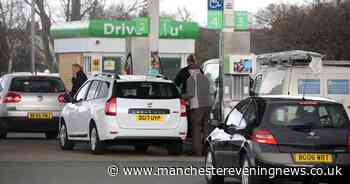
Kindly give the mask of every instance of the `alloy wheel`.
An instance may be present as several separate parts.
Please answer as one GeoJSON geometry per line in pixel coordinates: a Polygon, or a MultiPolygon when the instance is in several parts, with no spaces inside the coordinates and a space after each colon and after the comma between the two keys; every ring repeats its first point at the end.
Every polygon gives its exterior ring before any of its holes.
{"type": "Polygon", "coordinates": [[[94,151],[96,150],[97,137],[97,133],[95,128],[94,128],[91,130],[90,141],[91,150],[94,151]]]}
{"type": "Polygon", "coordinates": [[[67,133],[65,125],[62,125],[60,131],[60,140],[61,146],[65,146],[66,142],[67,133]]]}

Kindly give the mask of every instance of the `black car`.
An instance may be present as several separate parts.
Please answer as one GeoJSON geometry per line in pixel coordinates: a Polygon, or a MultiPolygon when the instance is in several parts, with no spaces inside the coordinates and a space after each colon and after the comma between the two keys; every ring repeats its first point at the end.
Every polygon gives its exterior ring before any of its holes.
{"type": "Polygon", "coordinates": [[[286,179],[291,180],[301,181],[305,183],[317,183],[324,179],[336,183],[336,178],[344,179],[347,175],[350,164],[350,126],[349,119],[342,104],[323,98],[316,98],[281,96],[267,96],[265,97],[251,97],[242,101],[230,112],[222,126],[217,127],[209,136],[207,140],[206,168],[232,168],[247,169],[250,173],[243,174],[238,172],[229,174],[226,172],[213,175],[212,173],[206,176],[208,183],[223,183],[224,177],[231,176],[236,176],[244,184],[263,184],[286,179]],[[273,173],[266,173],[271,171],[271,167],[275,169],[273,173]],[[290,173],[284,173],[286,169],[290,173]]]}

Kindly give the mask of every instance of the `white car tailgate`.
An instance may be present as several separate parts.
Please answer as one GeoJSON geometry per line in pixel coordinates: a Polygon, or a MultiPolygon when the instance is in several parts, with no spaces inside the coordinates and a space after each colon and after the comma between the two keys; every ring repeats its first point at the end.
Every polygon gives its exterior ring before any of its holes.
{"type": "Polygon", "coordinates": [[[118,110],[116,119],[119,124],[121,128],[132,129],[176,129],[180,120],[180,99],[157,99],[153,100],[147,99],[135,99],[117,98],[117,108],[118,110]]]}

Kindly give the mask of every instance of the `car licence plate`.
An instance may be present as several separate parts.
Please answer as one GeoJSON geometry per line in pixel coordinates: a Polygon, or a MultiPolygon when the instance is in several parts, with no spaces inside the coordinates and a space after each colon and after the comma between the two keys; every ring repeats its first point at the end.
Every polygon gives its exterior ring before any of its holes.
{"type": "Polygon", "coordinates": [[[329,163],[333,163],[333,158],[331,154],[325,154],[307,153],[295,153],[293,156],[296,163],[329,163]]]}
{"type": "Polygon", "coordinates": [[[30,111],[27,115],[29,120],[30,119],[51,119],[53,118],[53,114],[51,113],[32,113],[30,111]]]}
{"type": "Polygon", "coordinates": [[[164,116],[162,115],[136,115],[136,121],[141,122],[139,121],[148,122],[164,122],[164,116]]]}

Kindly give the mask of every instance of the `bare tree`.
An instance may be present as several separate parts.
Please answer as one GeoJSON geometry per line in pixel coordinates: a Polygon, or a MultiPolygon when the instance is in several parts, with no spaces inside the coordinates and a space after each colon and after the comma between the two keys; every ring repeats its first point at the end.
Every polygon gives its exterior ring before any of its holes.
{"type": "Polygon", "coordinates": [[[72,0],[71,3],[72,1],[71,8],[71,19],[72,21],[81,20],[82,17],[81,12],[81,0],[72,0]]]}
{"type": "Polygon", "coordinates": [[[178,19],[181,21],[193,21],[191,12],[185,7],[180,8],[180,6],[177,11],[178,19]]]}
{"type": "Polygon", "coordinates": [[[13,64],[15,57],[17,48],[19,48],[23,44],[26,44],[22,41],[25,39],[26,33],[25,28],[27,23],[27,19],[24,13],[25,6],[24,8],[22,1],[18,0],[0,0],[0,33],[1,37],[0,38],[0,71],[5,72],[5,71],[10,72],[13,70],[13,64]]]}
{"type": "Polygon", "coordinates": [[[337,60],[344,59],[350,59],[350,53],[348,52],[350,48],[350,26],[348,18],[350,15],[350,2],[345,2],[345,1],[338,5],[333,3],[321,3],[316,6],[312,4],[304,6],[288,5],[275,5],[265,10],[266,14],[260,14],[261,20],[265,20],[266,28],[253,31],[252,40],[253,49],[256,53],[277,51],[286,50],[299,49],[315,51],[325,54],[327,59],[337,60]]]}
{"type": "Polygon", "coordinates": [[[101,8],[102,10],[105,5],[105,0],[59,0],[59,2],[65,18],[65,21],[75,21],[80,20],[86,18],[94,18],[98,17],[101,12],[101,8]]]}
{"type": "MultiPolygon", "coordinates": [[[[35,4],[35,11],[38,16],[39,16],[40,20],[41,29],[36,31],[40,34],[40,43],[38,47],[37,45],[37,49],[39,49],[40,53],[43,62],[51,72],[56,72],[57,70],[57,65],[54,54],[52,52],[53,44],[53,40],[50,31],[51,27],[51,23],[52,17],[51,18],[52,11],[49,6],[47,0],[34,0],[35,4]]],[[[24,1],[29,5],[33,2],[27,0],[24,1]]]]}
{"type": "Polygon", "coordinates": [[[108,7],[105,8],[104,11],[103,15],[101,15],[101,18],[108,19],[129,19],[142,15],[147,15],[147,9],[149,4],[149,0],[134,0],[128,3],[121,3],[113,4],[108,7]]]}
{"type": "Polygon", "coordinates": [[[164,17],[169,18],[174,20],[183,21],[193,21],[192,15],[190,11],[185,7],[178,7],[178,8],[176,12],[176,13],[161,12],[161,16],[164,17]]]}

